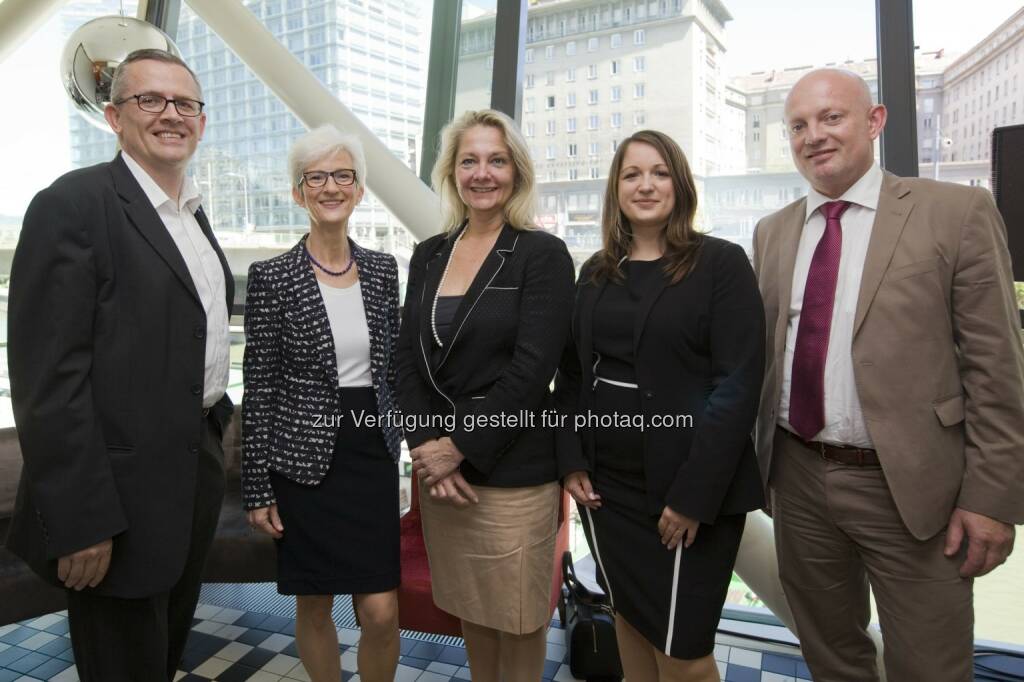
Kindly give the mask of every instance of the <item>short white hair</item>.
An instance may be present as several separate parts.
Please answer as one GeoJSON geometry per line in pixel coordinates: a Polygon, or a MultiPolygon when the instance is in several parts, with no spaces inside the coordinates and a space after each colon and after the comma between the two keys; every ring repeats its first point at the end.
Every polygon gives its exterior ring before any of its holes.
{"type": "MultiPolygon", "coordinates": [[[[353,168],[356,172],[356,182],[365,189],[366,183],[366,164],[362,144],[357,136],[341,132],[332,124],[326,124],[313,129],[297,138],[292,144],[288,156],[288,166],[293,187],[298,187],[303,173],[312,163],[341,152],[346,152],[351,156],[353,168]]],[[[335,169],[318,169],[322,170],[337,170],[335,169]]]]}

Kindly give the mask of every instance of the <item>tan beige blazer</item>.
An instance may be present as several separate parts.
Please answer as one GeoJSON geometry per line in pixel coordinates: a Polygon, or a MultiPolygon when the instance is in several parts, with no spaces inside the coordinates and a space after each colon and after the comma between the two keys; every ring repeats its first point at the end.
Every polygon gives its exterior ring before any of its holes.
{"type": "MultiPolygon", "coordinates": [[[[1024,523],[1024,356],[1018,331],[1020,322],[1004,225],[990,193],[985,189],[885,174],[860,286],[852,347],[855,378],[864,417],[901,517],[914,536],[923,540],[944,529],[954,505],[1015,524],[1024,523]]],[[[754,264],[765,306],[767,326],[767,361],[756,432],[756,446],[763,479],[770,485],[773,438],[780,395],[795,257],[805,218],[806,199],[801,199],[760,221],[754,237],[754,264]]]]}

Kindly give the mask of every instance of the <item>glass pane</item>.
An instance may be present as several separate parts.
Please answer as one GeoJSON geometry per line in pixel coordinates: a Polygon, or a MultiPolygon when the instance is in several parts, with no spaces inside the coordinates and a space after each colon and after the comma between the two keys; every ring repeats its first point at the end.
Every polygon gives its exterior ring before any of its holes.
{"type": "Polygon", "coordinates": [[[456,116],[465,111],[490,107],[493,63],[496,0],[463,0],[459,46],[459,53],[454,110],[456,116]]]}
{"type": "MultiPolygon", "coordinates": [[[[968,185],[990,188],[992,135],[994,128],[1024,123],[1024,48],[1020,39],[1024,32],[1024,11],[1019,0],[993,0],[973,6],[972,11],[963,12],[946,0],[915,0],[914,42],[921,47],[916,51],[918,148],[921,176],[968,185]],[[956,22],[948,21],[950,11],[956,13],[956,22]]],[[[974,582],[976,638],[1024,645],[1024,592],[1019,588],[1024,580],[1024,555],[1017,550],[1000,568],[974,582]]],[[[1018,300],[1024,310],[1024,284],[1017,283],[1018,300]]]]}
{"type": "MultiPolygon", "coordinates": [[[[114,154],[113,137],[93,127],[73,110],[63,88],[59,62],[65,42],[74,30],[91,19],[118,13],[121,3],[114,0],[94,1],[82,0],[68,3],[60,9],[34,34],[0,64],[0,79],[7,93],[18,93],[18,101],[31,102],[31,115],[26,116],[26,107],[0,107],[0,129],[19,133],[7,136],[4,148],[5,162],[0,167],[0,237],[6,265],[0,275],[0,428],[13,427],[14,422],[10,404],[6,352],[7,326],[7,290],[10,271],[10,260],[19,237],[24,212],[33,196],[63,174],[80,165],[72,139],[94,148],[102,160],[109,160],[114,154]]],[[[127,16],[135,16],[137,1],[126,1],[123,8],[127,16]]]]}

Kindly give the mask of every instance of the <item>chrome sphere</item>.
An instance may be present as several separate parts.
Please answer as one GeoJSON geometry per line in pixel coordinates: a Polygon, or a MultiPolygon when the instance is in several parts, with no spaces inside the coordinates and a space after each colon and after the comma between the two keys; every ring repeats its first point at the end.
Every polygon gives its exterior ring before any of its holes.
{"type": "Polygon", "coordinates": [[[180,52],[169,36],[152,24],[132,17],[106,16],[89,21],[77,29],[69,38],[63,50],[60,62],[61,77],[66,91],[78,112],[90,123],[109,132],[109,128],[104,118],[104,109],[110,98],[111,83],[115,69],[128,54],[136,50],[149,48],[164,50],[178,56],[180,52]]]}

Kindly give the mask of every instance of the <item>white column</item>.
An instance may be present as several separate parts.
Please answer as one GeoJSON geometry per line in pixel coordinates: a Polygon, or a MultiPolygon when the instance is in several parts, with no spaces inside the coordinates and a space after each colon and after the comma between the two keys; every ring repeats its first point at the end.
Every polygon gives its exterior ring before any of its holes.
{"type": "Polygon", "coordinates": [[[0,4],[0,63],[18,48],[18,47],[47,21],[54,12],[68,0],[2,0],[0,4]]]}
{"type": "Polygon", "coordinates": [[[369,129],[293,55],[289,52],[239,0],[186,0],[193,10],[255,74],[309,129],[329,122],[344,131],[358,135],[364,147],[367,164],[367,186],[419,241],[438,232],[439,201],[436,195],[369,129]]]}

